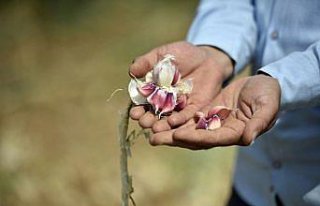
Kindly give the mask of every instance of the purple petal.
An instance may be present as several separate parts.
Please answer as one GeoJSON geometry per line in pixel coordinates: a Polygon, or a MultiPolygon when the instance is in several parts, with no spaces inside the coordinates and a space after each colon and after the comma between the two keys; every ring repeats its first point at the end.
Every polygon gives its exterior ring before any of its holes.
{"type": "Polygon", "coordinates": [[[144,84],[138,88],[139,91],[142,96],[147,97],[153,93],[155,91],[156,87],[153,83],[146,83],[144,84]]]}
{"type": "Polygon", "coordinates": [[[173,79],[171,85],[175,85],[176,84],[180,81],[181,75],[179,71],[177,70],[179,69],[175,69],[175,71],[173,79]]]}
{"type": "Polygon", "coordinates": [[[138,85],[139,85],[138,81],[134,79],[131,79],[131,80],[128,86],[128,91],[131,99],[133,103],[137,105],[146,104],[147,102],[146,98],[142,95],[140,93],[138,89],[138,85]]]}
{"type": "Polygon", "coordinates": [[[174,109],[175,108],[177,99],[175,94],[173,93],[168,93],[166,98],[165,102],[160,109],[161,109],[161,114],[166,114],[164,113],[172,112],[174,109]]]}
{"type": "Polygon", "coordinates": [[[197,123],[196,129],[208,129],[208,122],[204,117],[200,117],[197,123]]]}
{"type": "Polygon", "coordinates": [[[147,98],[147,101],[154,107],[155,111],[155,113],[159,113],[157,112],[162,109],[164,104],[166,100],[167,94],[169,94],[165,91],[160,89],[161,88],[156,88],[154,92],[147,98]]]}
{"type": "Polygon", "coordinates": [[[232,109],[222,106],[217,106],[213,108],[209,111],[208,116],[208,117],[212,117],[216,115],[219,116],[220,119],[222,120],[226,119],[229,115],[231,113],[232,109]]]}
{"type": "Polygon", "coordinates": [[[180,95],[177,100],[177,104],[175,108],[178,112],[179,111],[183,109],[187,104],[187,96],[185,95],[180,95]]]}

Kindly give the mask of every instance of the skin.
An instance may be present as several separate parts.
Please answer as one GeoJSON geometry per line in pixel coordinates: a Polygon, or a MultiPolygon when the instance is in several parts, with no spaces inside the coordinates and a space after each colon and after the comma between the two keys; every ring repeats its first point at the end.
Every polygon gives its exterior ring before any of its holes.
{"type": "Polygon", "coordinates": [[[186,42],[176,42],[158,47],[143,55],[135,59],[129,69],[129,74],[138,78],[143,77],[158,61],[162,59],[165,54],[171,54],[176,57],[176,61],[175,61],[183,79],[192,79],[193,84],[193,88],[192,92],[189,96],[186,107],[179,112],[175,112],[171,115],[163,119],[159,120],[155,115],[150,112],[145,110],[143,106],[136,106],[131,109],[130,116],[133,120],[137,120],[142,128],[151,128],[155,134],[160,135],[167,131],[173,131],[172,129],[177,128],[193,118],[194,113],[212,102],[213,98],[220,92],[223,81],[231,75],[233,71],[233,64],[231,58],[223,52],[210,46],[195,46],[186,42]]]}
{"type": "Polygon", "coordinates": [[[212,131],[200,129],[195,129],[196,123],[194,119],[189,120],[187,123],[179,128],[154,134],[150,139],[150,143],[153,145],[164,145],[175,146],[194,150],[207,149],[219,146],[242,145],[246,146],[252,144],[255,138],[259,135],[270,129],[274,123],[279,109],[281,92],[279,84],[277,80],[269,76],[261,75],[257,75],[251,77],[243,78],[235,81],[221,91],[221,92],[214,100],[212,104],[203,109],[203,113],[207,113],[213,106],[225,106],[233,109],[233,111],[228,117],[228,118],[222,121],[222,127],[212,131]]]}

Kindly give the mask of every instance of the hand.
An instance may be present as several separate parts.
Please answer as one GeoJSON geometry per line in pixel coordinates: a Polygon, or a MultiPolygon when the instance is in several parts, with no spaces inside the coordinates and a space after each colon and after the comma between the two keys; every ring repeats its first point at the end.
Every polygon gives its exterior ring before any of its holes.
{"type": "MultiPolygon", "coordinates": [[[[179,128],[174,131],[168,132],[164,132],[156,134],[151,137],[150,142],[153,145],[163,145],[176,146],[195,150],[202,149],[206,149],[219,146],[240,145],[250,145],[255,139],[259,135],[270,129],[273,125],[276,119],[277,114],[279,110],[281,92],[279,84],[277,80],[271,77],[263,75],[249,77],[240,79],[235,81],[221,91],[221,93],[214,99],[213,106],[224,106],[234,109],[227,119],[222,121],[222,127],[211,131],[202,129],[196,129],[196,122],[192,118],[186,125],[179,128]]],[[[208,106],[204,111],[206,113],[212,106],[208,106]]]]}
{"type": "Polygon", "coordinates": [[[141,127],[146,128],[152,128],[154,132],[159,132],[169,130],[185,123],[193,117],[194,113],[210,103],[218,92],[221,90],[221,86],[224,80],[228,78],[231,74],[233,69],[232,61],[226,54],[219,50],[208,46],[195,46],[186,42],[177,42],[153,49],[150,52],[135,59],[134,63],[130,67],[130,75],[138,78],[142,77],[166,54],[171,54],[175,56],[177,67],[181,74],[183,79],[192,79],[193,84],[193,88],[192,92],[189,96],[186,107],[179,112],[175,112],[166,118],[159,120],[155,115],[150,112],[145,110],[143,106],[136,106],[131,109],[130,115],[133,120],[138,120],[141,127]]]}

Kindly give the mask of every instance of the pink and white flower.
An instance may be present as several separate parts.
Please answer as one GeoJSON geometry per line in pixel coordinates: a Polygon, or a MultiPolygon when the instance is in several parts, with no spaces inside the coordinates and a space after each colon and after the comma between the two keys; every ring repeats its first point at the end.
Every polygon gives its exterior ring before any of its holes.
{"type": "Polygon", "coordinates": [[[137,105],[150,104],[154,108],[155,113],[159,115],[159,119],[163,115],[167,114],[175,110],[179,110],[185,107],[187,100],[187,95],[191,92],[192,88],[192,80],[181,80],[181,75],[179,71],[174,63],[175,57],[167,53],[162,60],[157,63],[151,71],[147,73],[143,79],[132,78],[130,82],[128,88],[129,94],[133,103],[137,105]]]}
{"type": "Polygon", "coordinates": [[[233,110],[226,107],[221,106],[217,106],[215,107],[209,111],[207,116],[202,112],[198,112],[197,111],[196,116],[198,119],[196,128],[199,129],[213,130],[221,127],[221,121],[227,118],[231,112],[233,110]]]}

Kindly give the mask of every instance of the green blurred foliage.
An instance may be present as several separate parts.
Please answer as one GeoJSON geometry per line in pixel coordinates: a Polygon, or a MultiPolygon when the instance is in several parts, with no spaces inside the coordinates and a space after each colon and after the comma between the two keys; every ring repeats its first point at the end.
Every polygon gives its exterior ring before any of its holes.
{"type": "MultiPolygon", "coordinates": [[[[142,0],[129,0],[125,1],[107,0],[86,1],[82,0],[31,0],[27,1],[11,0],[2,0],[0,4],[0,126],[0,206],[85,205],[119,205],[120,196],[119,155],[116,130],[119,110],[125,107],[128,100],[126,92],[119,93],[107,104],[106,99],[116,88],[126,88],[129,78],[127,74],[129,64],[133,58],[161,44],[184,39],[195,12],[197,1],[167,0],[162,1],[142,0]]],[[[197,152],[165,147],[154,148],[149,146],[146,140],[141,139],[132,147],[133,157],[130,161],[130,170],[133,176],[135,191],[134,196],[138,205],[192,205],[224,205],[229,191],[234,149],[228,148],[197,152]]],[[[131,130],[138,126],[133,121],[131,130]]]]}

